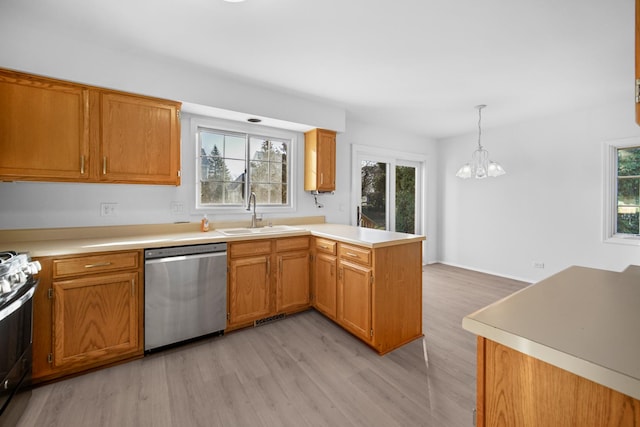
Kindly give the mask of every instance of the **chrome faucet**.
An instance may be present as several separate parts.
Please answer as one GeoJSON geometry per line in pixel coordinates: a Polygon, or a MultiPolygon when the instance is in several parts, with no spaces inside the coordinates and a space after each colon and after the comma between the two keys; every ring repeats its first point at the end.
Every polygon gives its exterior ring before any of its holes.
{"type": "Polygon", "coordinates": [[[250,228],[255,228],[257,227],[256,208],[256,196],[255,192],[251,192],[248,203],[247,210],[247,211],[251,211],[251,201],[253,198],[253,210],[250,228]]]}

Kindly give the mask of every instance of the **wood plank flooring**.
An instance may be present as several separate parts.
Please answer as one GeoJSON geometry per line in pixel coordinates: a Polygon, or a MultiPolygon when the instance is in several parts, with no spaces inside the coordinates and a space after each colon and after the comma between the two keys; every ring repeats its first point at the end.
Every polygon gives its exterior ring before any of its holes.
{"type": "Polygon", "coordinates": [[[525,283],[434,263],[424,268],[423,319],[425,338],[417,340],[382,357],[317,312],[312,310],[266,325],[196,342],[154,354],[143,359],[34,389],[29,406],[18,427],[42,427],[131,426],[176,427],[209,426],[242,427],[365,426],[369,427],[416,426],[452,427],[472,425],[472,413],[475,403],[475,336],[460,328],[463,316],[524,287],[525,283]]]}

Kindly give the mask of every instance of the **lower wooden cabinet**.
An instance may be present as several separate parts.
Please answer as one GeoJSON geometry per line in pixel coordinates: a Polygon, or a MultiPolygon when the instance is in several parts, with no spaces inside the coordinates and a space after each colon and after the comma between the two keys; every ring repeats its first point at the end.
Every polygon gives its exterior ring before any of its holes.
{"type": "Polygon", "coordinates": [[[230,242],[228,248],[228,326],[227,331],[251,325],[255,321],[279,314],[296,312],[308,308],[310,304],[309,295],[310,267],[309,247],[309,236],[230,242]]]}
{"type": "Polygon", "coordinates": [[[422,269],[421,242],[414,242],[375,248],[372,248],[315,237],[313,249],[314,254],[313,273],[313,306],[380,353],[384,354],[404,344],[422,336],[422,269]]]}
{"type": "Polygon", "coordinates": [[[373,336],[372,321],[372,275],[371,268],[347,262],[341,260],[339,264],[338,285],[338,307],[337,320],[342,326],[360,338],[366,341],[370,341],[373,336]]]}
{"type": "Polygon", "coordinates": [[[138,272],[92,276],[53,283],[54,294],[53,327],[53,363],[55,367],[81,366],[88,363],[107,362],[124,354],[134,353],[139,350],[141,337],[138,332],[139,303],[138,290],[140,283],[138,272]]]}
{"type": "Polygon", "coordinates": [[[577,427],[640,426],[640,401],[604,386],[485,338],[478,336],[477,383],[477,418],[476,423],[477,427],[500,426],[568,426],[577,427]]]}
{"type": "Polygon", "coordinates": [[[40,284],[34,298],[33,379],[37,383],[143,355],[143,304],[142,251],[128,251],[55,258],[43,258],[39,260],[43,266],[40,276],[40,284]]]}
{"type": "Polygon", "coordinates": [[[256,242],[239,242],[229,243],[228,250],[228,326],[232,327],[246,324],[267,316],[271,313],[272,300],[271,279],[271,259],[272,245],[270,239],[256,242]]]}

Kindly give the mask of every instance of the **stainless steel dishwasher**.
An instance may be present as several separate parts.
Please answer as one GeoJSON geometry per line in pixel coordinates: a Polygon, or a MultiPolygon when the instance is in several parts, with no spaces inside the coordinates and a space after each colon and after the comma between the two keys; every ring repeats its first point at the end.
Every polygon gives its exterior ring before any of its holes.
{"type": "Polygon", "coordinates": [[[145,250],[145,352],[173,344],[210,334],[222,334],[226,326],[227,285],[226,280],[227,265],[226,242],[209,244],[149,249],[145,250]]]}

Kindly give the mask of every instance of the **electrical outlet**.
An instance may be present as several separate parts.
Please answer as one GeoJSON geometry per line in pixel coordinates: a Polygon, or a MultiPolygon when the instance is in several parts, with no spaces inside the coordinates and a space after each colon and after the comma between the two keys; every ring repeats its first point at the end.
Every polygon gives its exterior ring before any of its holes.
{"type": "Polygon", "coordinates": [[[532,262],[533,268],[542,269],[544,269],[544,262],[536,261],[532,262]]]}
{"type": "Polygon", "coordinates": [[[174,201],[170,203],[170,210],[172,215],[180,215],[184,213],[184,204],[180,202],[174,201]]]}
{"type": "Polygon", "coordinates": [[[100,204],[100,215],[103,216],[117,216],[118,207],[118,203],[108,203],[104,202],[100,204]]]}

